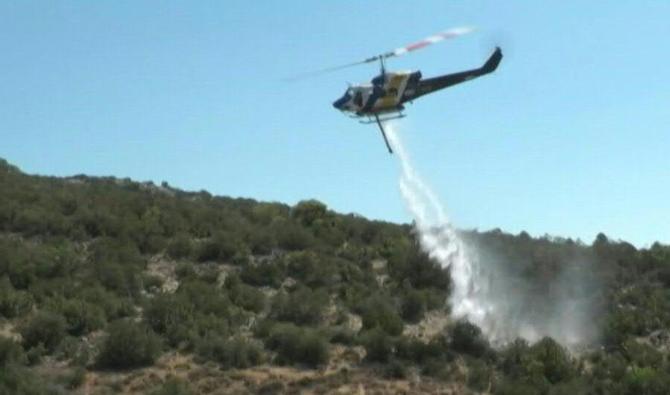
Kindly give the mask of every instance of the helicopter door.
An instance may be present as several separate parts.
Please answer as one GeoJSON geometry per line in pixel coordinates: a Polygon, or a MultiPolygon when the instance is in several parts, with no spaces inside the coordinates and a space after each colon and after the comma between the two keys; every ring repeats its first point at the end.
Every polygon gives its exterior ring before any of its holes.
{"type": "Polygon", "coordinates": [[[359,108],[362,108],[363,106],[363,98],[362,93],[360,90],[355,93],[353,101],[355,105],[359,108]]]}

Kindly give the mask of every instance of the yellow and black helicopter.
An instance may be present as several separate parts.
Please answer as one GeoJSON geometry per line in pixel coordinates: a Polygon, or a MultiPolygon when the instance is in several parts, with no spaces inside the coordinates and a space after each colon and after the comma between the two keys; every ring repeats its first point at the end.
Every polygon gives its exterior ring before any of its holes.
{"type": "Polygon", "coordinates": [[[497,68],[502,58],[502,51],[498,46],[482,67],[460,72],[424,79],[420,71],[406,71],[396,72],[386,71],[384,61],[389,58],[400,56],[446,39],[453,38],[471,32],[472,28],[463,27],[444,31],[412,44],[357,62],[322,70],[318,72],[329,72],[352,66],[380,61],[380,74],[371,80],[371,83],[350,85],[344,94],[332,104],[338,110],[348,113],[354,118],[368,118],[359,122],[366,124],[377,123],[387,146],[389,153],[393,153],[385,133],[382,122],[403,117],[404,104],[424,95],[473,79],[492,72],[497,68]]]}

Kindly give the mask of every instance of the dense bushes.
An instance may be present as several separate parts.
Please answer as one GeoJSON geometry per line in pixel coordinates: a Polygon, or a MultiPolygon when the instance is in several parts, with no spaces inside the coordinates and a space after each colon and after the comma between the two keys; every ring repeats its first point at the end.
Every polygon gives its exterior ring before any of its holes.
{"type": "MultiPolygon", "coordinates": [[[[525,283],[542,288],[555,283],[563,264],[587,261],[592,271],[581,273],[603,284],[603,291],[580,296],[595,302],[594,326],[603,325],[604,349],[575,358],[550,338],[531,344],[519,341],[494,351],[476,326],[464,321],[453,323],[430,340],[412,338],[406,324],[419,324],[430,310],[447,311],[445,304],[451,286],[449,273],[420,250],[410,226],[371,221],[354,214],[338,215],[318,201],[303,201],[294,206],[213,196],[203,191],[194,193],[124,179],[77,177],[66,179],[27,176],[0,160],[0,315],[23,336],[19,343],[0,338],[0,393],[44,393],[40,381],[30,374],[27,365],[37,365],[45,354],[79,367],[64,384],[75,389],[96,351],[98,367],[121,369],[150,365],[159,354],[162,345],[218,363],[223,368],[244,368],[264,362],[317,367],[329,362],[329,341],[345,347],[363,346],[367,354],[363,362],[387,378],[401,378],[414,371],[441,380],[465,382],[472,391],[514,394],[607,393],[665,394],[668,386],[668,354],[662,341],[670,324],[670,247],[657,243],[644,250],[599,234],[591,246],[568,239],[506,234],[498,230],[482,233],[465,231],[461,236],[469,243],[478,244],[480,254],[490,254],[525,283]],[[102,343],[83,341],[82,337],[99,332],[102,343]],[[360,316],[362,329],[351,329],[360,316]],[[251,328],[256,339],[245,338],[251,328]]],[[[186,387],[170,381],[158,393],[186,393],[186,387]]]]}

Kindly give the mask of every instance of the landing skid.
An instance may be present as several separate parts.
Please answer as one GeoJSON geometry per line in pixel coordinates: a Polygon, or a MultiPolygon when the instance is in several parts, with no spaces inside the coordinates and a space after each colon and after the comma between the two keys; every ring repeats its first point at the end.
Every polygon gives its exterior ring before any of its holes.
{"type": "MultiPolygon", "coordinates": [[[[390,154],[393,154],[393,151],[389,143],[383,127],[382,124],[382,120],[380,120],[379,116],[375,115],[376,122],[378,125],[383,137],[385,143],[390,154]]],[[[398,119],[396,118],[390,118],[393,119],[398,119]]],[[[385,119],[383,120],[387,120],[389,119],[385,119]]]]}
{"type": "Polygon", "coordinates": [[[405,115],[399,113],[394,115],[388,116],[381,118],[378,114],[374,114],[374,119],[370,118],[365,121],[359,121],[360,123],[365,124],[370,124],[375,123],[378,125],[382,135],[387,148],[390,154],[393,154],[393,151],[385,133],[382,123],[383,122],[391,120],[398,119],[405,117],[405,115]]]}

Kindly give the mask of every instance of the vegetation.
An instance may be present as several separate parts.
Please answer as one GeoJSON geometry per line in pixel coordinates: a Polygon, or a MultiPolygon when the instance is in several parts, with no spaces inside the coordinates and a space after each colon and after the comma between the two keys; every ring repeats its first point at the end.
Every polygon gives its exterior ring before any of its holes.
{"type": "MultiPolygon", "coordinates": [[[[428,338],[416,338],[408,328],[423,321],[427,314],[448,315],[447,298],[451,288],[450,274],[420,251],[410,227],[334,213],[317,200],[302,201],[295,206],[213,196],[206,192],[189,192],[125,179],[80,177],[60,178],[29,176],[0,159],[0,393],[67,393],[83,385],[87,373],[122,372],[153,365],[165,355],[192,355],[197,363],[223,370],[248,369],[258,365],[285,365],[307,370],[325,367],[337,354],[337,349],[366,350],[359,360],[352,360],[350,369],[366,369],[380,379],[393,380],[419,374],[438,382],[457,382],[472,391],[502,394],[662,394],[670,387],[670,247],[659,243],[643,249],[599,235],[591,245],[568,239],[505,234],[499,231],[465,233],[463,237],[484,247],[484,251],[500,257],[524,282],[541,290],[556,280],[562,264],[575,261],[589,262],[589,273],[603,285],[601,292],[589,296],[603,313],[592,320],[601,332],[602,346],[573,354],[549,337],[532,344],[520,339],[501,348],[491,346],[478,327],[466,321],[450,321],[446,329],[428,338]],[[56,360],[64,367],[60,376],[42,376],[37,370],[56,360]]],[[[197,393],[182,380],[175,378],[145,390],[159,394],[197,393]]],[[[285,387],[274,382],[256,391],[285,387]]]]}

